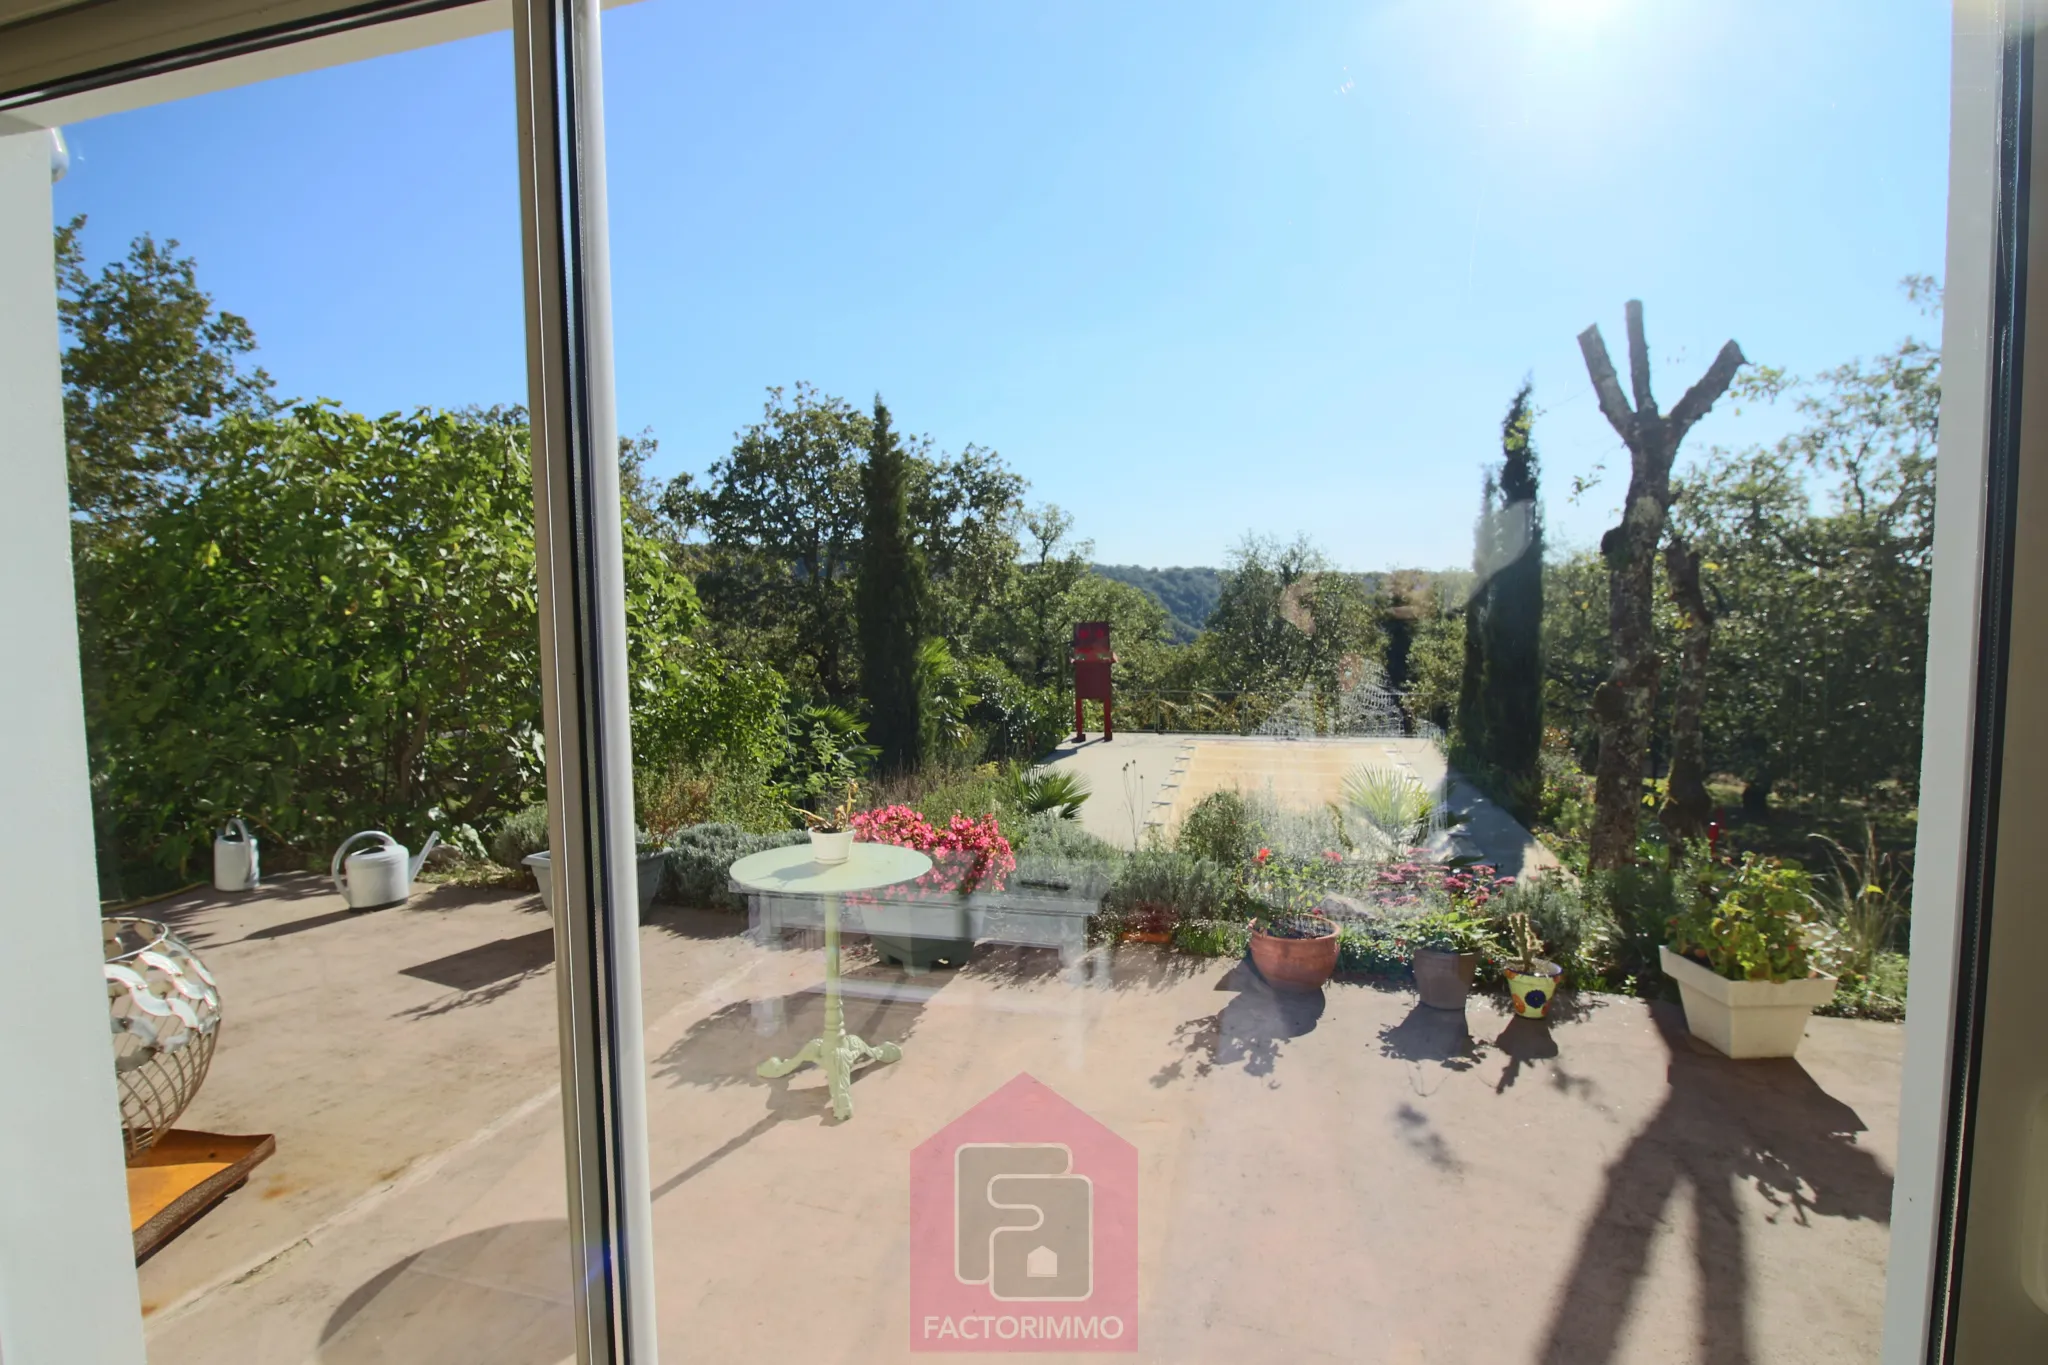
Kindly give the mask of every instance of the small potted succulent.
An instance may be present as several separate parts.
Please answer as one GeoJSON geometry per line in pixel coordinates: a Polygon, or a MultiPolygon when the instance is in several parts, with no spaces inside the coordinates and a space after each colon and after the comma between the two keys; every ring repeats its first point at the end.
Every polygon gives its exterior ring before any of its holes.
{"type": "Polygon", "coordinates": [[[1678,983],[1689,1031],[1730,1058],[1792,1057],[1813,1009],[1832,1000],[1837,980],[1815,970],[1808,941],[1813,900],[1805,872],[1747,853],[1737,865],[1695,862],[1683,884],[1682,912],[1672,918],[1672,943],[1659,948],[1663,970],[1678,983]]]}
{"type": "Polygon", "coordinates": [[[797,806],[790,807],[806,823],[815,861],[827,865],[844,863],[849,859],[854,838],[854,816],[859,794],[859,782],[848,778],[842,799],[822,814],[797,806]]]}
{"type": "Polygon", "coordinates": [[[1412,951],[1412,968],[1423,1004],[1435,1009],[1463,1011],[1480,961],[1496,947],[1485,922],[1455,908],[1433,911],[1410,922],[1402,935],[1412,951]]]}
{"type": "Polygon", "coordinates": [[[1517,912],[1506,917],[1514,954],[1502,967],[1511,993],[1516,1014],[1528,1018],[1545,1018],[1563,971],[1559,964],[1540,958],[1544,947],[1533,932],[1526,914],[1517,912]]]}
{"type": "Polygon", "coordinates": [[[1275,858],[1270,848],[1260,848],[1254,858],[1254,871],[1246,889],[1259,911],[1250,922],[1250,956],[1261,976],[1276,987],[1317,992],[1327,983],[1336,968],[1340,943],[1337,924],[1318,910],[1323,893],[1306,866],[1275,858]]]}

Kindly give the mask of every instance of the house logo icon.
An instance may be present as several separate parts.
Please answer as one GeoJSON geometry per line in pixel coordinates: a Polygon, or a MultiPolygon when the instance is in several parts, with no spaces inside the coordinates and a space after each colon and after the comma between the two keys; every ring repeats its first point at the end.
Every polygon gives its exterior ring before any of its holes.
{"type": "Polygon", "coordinates": [[[1029,1075],[1019,1075],[913,1151],[911,1166],[911,1349],[955,1352],[1136,1351],[1136,1153],[1134,1147],[1029,1075]]]}

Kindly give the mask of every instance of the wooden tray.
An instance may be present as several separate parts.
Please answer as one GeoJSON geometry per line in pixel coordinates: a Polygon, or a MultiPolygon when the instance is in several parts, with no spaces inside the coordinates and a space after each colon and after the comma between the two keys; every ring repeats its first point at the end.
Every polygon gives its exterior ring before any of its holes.
{"type": "Polygon", "coordinates": [[[138,1264],[244,1182],[255,1167],[275,1152],[273,1135],[235,1136],[173,1129],[126,1169],[136,1259],[138,1264]]]}

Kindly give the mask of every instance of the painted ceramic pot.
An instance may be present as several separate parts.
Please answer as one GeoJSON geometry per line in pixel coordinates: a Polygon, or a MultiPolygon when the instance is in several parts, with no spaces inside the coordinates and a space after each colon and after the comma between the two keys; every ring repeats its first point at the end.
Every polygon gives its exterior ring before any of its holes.
{"type": "Polygon", "coordinates": [[[1524,972],[1517,966],[1504,967],[1504,974],[1511,992],[1516,1013],[1521,1017],[1544,1018],[1555,996],[1556,985],[1562,974],[1561,966],[1538,958],[1533,965],[1533,971],[1524,972]]]}

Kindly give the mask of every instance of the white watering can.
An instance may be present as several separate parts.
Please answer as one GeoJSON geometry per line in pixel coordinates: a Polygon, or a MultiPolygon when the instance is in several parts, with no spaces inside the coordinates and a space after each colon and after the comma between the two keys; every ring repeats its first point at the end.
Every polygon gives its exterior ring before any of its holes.
{"type": "Polygon", "coordinates": [[[372,910],[403,904],[410,896],[411,884],[430,852],[438,843],[438,831],[431,834],[418,856],[410,858],[406,847],[382,831],[371,830],[351,835],[335,853],[331,871],[332,880],[351,910],[372,910]],[[381,844],[348,853],[350,846],[367,839],[381,840],[381,844]]]}
{"type": "Polygon", "coordinates": [[[234,817],[217,833],[213,846],[214,886],[218,891],[253,891],[260,884],[259,845],[241,817],[234,817]]]}

